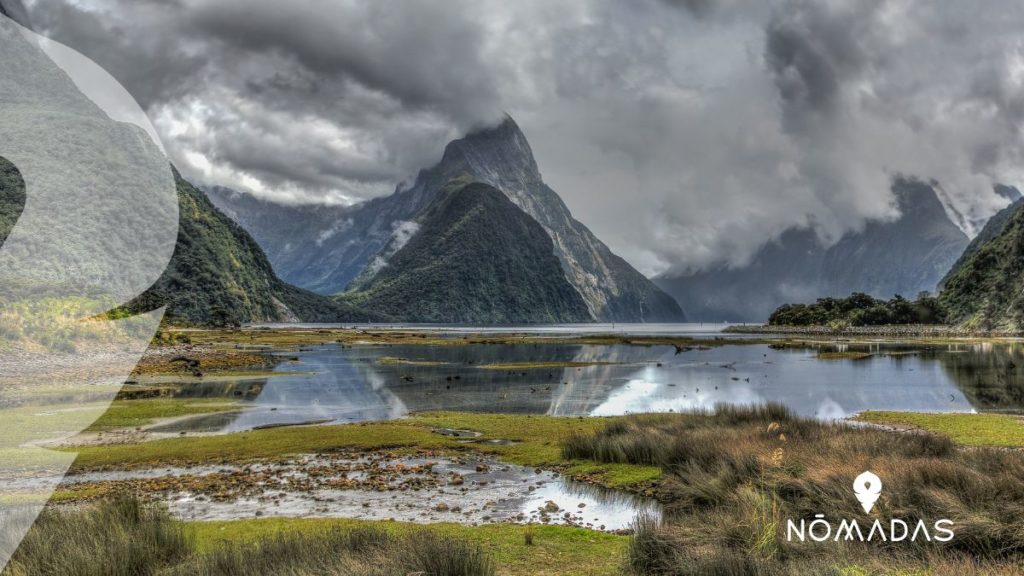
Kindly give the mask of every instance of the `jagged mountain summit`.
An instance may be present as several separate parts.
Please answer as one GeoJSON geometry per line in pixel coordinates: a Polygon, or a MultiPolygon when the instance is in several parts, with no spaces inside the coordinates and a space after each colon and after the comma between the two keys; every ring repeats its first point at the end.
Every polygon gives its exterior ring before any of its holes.
{"type": "Polygon", "coordinates": [[[789,229],[777,240],[764,246],[747,266],[731,268],[724,264],[685,276],[655,279],[658,284],[677,299],[693,320],[713,322],[763,322],[779,306],[786,303],[811,302],[820,297],[838,297],[861,291],[879,298],[891,298],[895,293],[911,298],[923,291],[935,291],[939,281],[968,245],[969,238],[949,217],[932,185],[914,180],[899,180],[893,187],[902,216],[894,222],[869,222],[862,231],[848,234],[831,247],[824,247],[812,229],[789,229]]]}
{"type": "MultiPolygon", "coordinates": [[[[584,300],[590,321],[665,322],[683,321],[686,317],[676,302],[601,242],[586,226],[576,220],[559,196],[544,183],[528,141],[516,123],[508,117],[498,126],[478,131],[449,144],[440,163],[420,172],[413,185],[399,188],[393,195],[350,207],[325,208],[285,207],[222,189],[208,190],[214,203],[249,230],[266,251],[279,274],[289,282],[325,295],[344,291],[358,278],[355,289],[371,280],[420,231],[419,216],[453,180],[482,183],[501,191],[512,204],[538,223],[549,236],[563,277],[584,300]]],[[[573,315],[551,321],[576,321],[573,315]]]]}

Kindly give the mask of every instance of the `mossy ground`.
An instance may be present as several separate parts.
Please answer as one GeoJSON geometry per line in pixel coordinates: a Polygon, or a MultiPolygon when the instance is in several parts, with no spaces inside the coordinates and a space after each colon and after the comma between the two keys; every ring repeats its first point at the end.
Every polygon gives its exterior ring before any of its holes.
{"type": "Polygon", "coordinates": [[[209,400],[199,399],[183,399],[156,398],[143,400],[120,400],[113,402],[107,411],[87,430],[94,432],[137,427],[148,425],[159,419],[221,412],[239,409],[239,405],[220,399],[209,400]]]}
{"type": "Polygon", "coordinates": [[[861,360],[869,358],[873,355],[867,352],[853,351],[845,351],[843,352],[819,352],[816,357],[820,360],[861,360]]]}
{"type": "MultiPolygon", "coordinates": [[[[966,458],[978,463],[981,453],[951,451],[940,443],[903,433],[790,421],[784,416],[763,416],[752,421],[746,416],[657,415],[617,418],[581,418],[436,412],[391,422],[267,430],[219,436],[173,439],[132,445],[84,447],[75,468],[151,466],[175,463],[203,463],[272,458],[289,454],[341,450],[477,451],[496,455],[507,461],[524,465],[557,468],[571,475],[594,478],[598,483],[648,489],[659,498],[669,494],[678,515],[666,534],[689,551],[687,526],[703,526],[730,538],[766,534],[766,526],[736,526],[758,509],[744,507],[751,491],[766,490],[767,469],[793,483],[808,484],[806,494],[817,494],[812,485],[832,482],[832,476],[815,473],[828,461],[842,480],[863,466],[862,459],[870,452],[871,465],[891,477],[903,469],[888,461],[909,461],[936,474],[966,458]],[[745,454],[758,460],[753,479],[732,490],[709,477],[706,486],[679,479],[680,470],[665,470],[640,455],[658,451],[637,450],[635,459],[625,441],[607,445],[625,452],[598,450],[593,458],[574,454],[565,446],[591,446],[589,438],[618,438],[619,430],[630,431],[623,439],[638,440],[650,430],[657,447],[671,446],[693,452],[694,462],[706,462],[709,475],[716,462],[745,462],[745,454]],[[436,428],[470,429],[482,433],[481,440],[503,439],[521,442],[513,445],[460,444],[458,440],[432,432],[436,428]],[[772,449],[780,430],[790,437],[777,464],[772,449]],[[822,452],[823,446],[839,451],[861,450],[837,460],[822,452]],[[701,498],[703,512],[685,505],[686,498],[701,498]],[[845,471],[846,460],[854,461],[850,471],[845,471]],[[740,502],[734,510],[729,503],[738,497],[740,502]],[[889,450],[909,454],[887,456],[889,450]],[[658,436],[663,428],[672,434],[658,436]]],[[[429,528],[447,536],[479,544],[495,558],[499,574],[622,574],[631,538],[566,527],[495,524],[476,527],[440,523],[429,528]],[[527,530],[533,533],[533,546],[525,545],[527,530]]],[[[970,446],[1024,446],[1024,423],[1009,415],[874,413],[859,416],[865,422],[898,424],[925,429],[970,446]]],[[[202,548],[211,549],[223,543],[247,543],[280,533],[317,535],[335,528],[373,526],[401,534],[417,529],[412,524],[334,519],[265,519],[185,524],[202,548]]],[[[833,574],[942,574],[950,567],[962,567],[972,574],[971,550],[934,557],[941,569],[928,570],[928,556],[894,556],[888,568],[879,558],[840,554],[814,559],[833,574]]],[[[854,515],[855,505],[843,499],[827,505],[854,515]]],[[[58,492],[55,501],[80,500],[88,495],[58,492]]],[[[913,483],[893,480],[893,490],[914,490],[913,483]]],[[[1006,563],[996,561],[993,574],[1005,574],[1006,563]]],[[[822,502],[800,502],[817,510],[822,502]]],[[[1008,452],[994,451],[992,457],[1009,457],[1008,452]]],[[[787,513],[802,518],[802,511],[791,510],[787,513]]],[[[764,561],[775,567],[771,554],[764,561]]],[[[810,557],[797,562],[806,567],[810,557]]]]}
{"type": "MultiPolygon", "coordinates": [[[[74,447],[66,450],[77,452],[76,470],[108,468],[131,468],[223,462],[241,462],[273,458],[293,454],[353,450],[408,449],[410,453],[418,451],[472,451],[495,455],[511,463],[535,467],[556,468],[570,475],[602,485],[640,489],[661,475],[658,467],[600,463],[562,459],[561,443],[573,435],[595,432],[616,419],[612,418],[587,418],[502,415],[439,412],[419,414],[405,419],[386,422],[270,429],[215,436],[187,437],[128,444],[74,447]],[[478,440],[512,440],[515,444],[501,445],[478,443],[466,444],[432,431],[442,428],[475,430],[483,435],[478,440]]],[[[131,421],[156,415],[163,408],[172,410],[223,409],[222,405],[211,404],[183,405],[157,400],[141,400],[128,403],[136,405],[123,414],[119,405],[100,422],[131,421]]]]}
{"type": "Polygon", "coordinates": [[[899,428],[916,429],[942,435],[961,445],[981,447],[1024,447],[1024,419],[1018,416],[1005,414],[926,413],[879,411],[870,411],[859,414],[854,420],[869,423],[892,426],[899,428]]]}
{"type": "Polygon", "coordinates": [[[564,446],[565,457],[609,462],[662,465],[665,470],[653,494],[664,504],[664,521],[639,520],[628,555],[633,573],[669,576],[754,574],[772,576],[796,574],[1019,574],[1024,556],[1024,538],[1018,528],[1024,508],[1024,459],[1020,451],[989,448],[964,449],[942,435],[903,432],[809,420],[793,416],[782,406],[753,408],[721,407],[703,414],[633,416],[592,435],[574,437],[564,446]],[[950,518],[957,535],[945,546],[923,539],[889,547],[855,539],[833,546],[810,546],[786,536],[786,519],[809,519],[820,513],[833,518],[854,518],[863,526],[875,518],[950,518]],[[869,516],[850,495],[851,482],[866,469],[882,477],[886,489],[869,516]]]}
{"type": "Polygon", "coordinates": [[[421,366],[440,366],[447,365],[447,362],[416,360],[404,358],[392,357],[382,357],[377,359],[377,363],[383,365],[398,365],[421,366]]]}
{"type": "MultiPolygon", "coordinates": [[[[549,576],[562,575],[597,576],[621,574],[628,537],[596,532],[584,529],[558,526],[526,526],[506,524],[496,524],[474,527],[451,524],[435,524],[429,528],[451,537],[480,543],[485,550],[492,554],[498,566],[497,574],[512,576],[549,576]],[[533,544],[529,546],[524,543],[527,530],[533,533],[533,544]]],[[[300,519],[273,518],[227,522],[199,522],[186,524],[187,531],[194,536],[202,549],[211,549],[224,542],[239,543],[251,542],[280,533],[302,533],[314,535],[327,532],[332,529],[372,526],[399,533],[409,533],[421,527],[413,524],[392,522],[380,522],[340,519],[300,519]]]]}

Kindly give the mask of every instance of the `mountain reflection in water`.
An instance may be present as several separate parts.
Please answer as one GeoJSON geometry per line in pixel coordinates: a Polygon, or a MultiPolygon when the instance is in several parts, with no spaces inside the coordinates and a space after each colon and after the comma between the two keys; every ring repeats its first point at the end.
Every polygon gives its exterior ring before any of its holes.
{"type": "Polygon", "coordinates": [[[847,345],[842,350],[862,350],[874,354],[866,359],[821,360],[814,349],[774,349],[766,345],[726,345],[676,354],[674,347],[617,345],[605,346],[553,344],[419,346],[404,345],[345,347],[328,344],[286,354],[299,360],[281,363],[272,377],[234,382],[183,384],[180,395],[236,397],[250,408],[233,413],[196,417],[165,429],[228,432],[270,425],[326,421],[345,422],[394,419],[412,412],[435,410],[573,416],[679,411],[713,407],[717,403],[750,404],[773,402],[785,404],[799,414],[822,419],[839,419],[864,410],[940,411],[1015,410],[1024,407],[1024,345],[913,347],[909,346],[847,345]]]}

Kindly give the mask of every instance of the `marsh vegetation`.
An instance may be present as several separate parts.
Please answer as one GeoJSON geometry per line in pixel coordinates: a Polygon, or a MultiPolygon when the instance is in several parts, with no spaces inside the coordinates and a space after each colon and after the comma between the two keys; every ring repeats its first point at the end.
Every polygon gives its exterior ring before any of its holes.
{"type": "Polygon", "coordinates": [[[327,530],[318,534],[292,534],[284,532],[263,535],[247,542],[224,542],[204,549],[180,522],[175,521],[161,508],[130,499],[114,499],[75,510],[46,510],[24,540],[4,574],[10,576],[233,576],[268,574],[354,576],[403,576],[416,573],[444,576],[490,576],[495,570],[493,559],[478,544],[458,539],[427,529],[415,530],[400,534],[369,526],[327,530]]]}
{"type": "Polygon", "coordinates": [[[629,568],[636,574],[677,575],[701,574],[912,573],[927,568],[936,574],[954,573],[1016,574],[1024,558],[1024,535],[1019,526],[1024,511],[1024,456],[1018,452],[987,448],[959,449],[949,438],[925,433],[899,433],[878,429],[795,418],[785,407],[771,405],[757,408],[722,407],[695,415],[640,415],[617,421],[595,434],[577,435],[564,443],[563,457],[613,463],[658,466],[663,471],[655,494],[665,507],[666,520],[660,524],[641,518],[628,555],[629,568]],[[787,519],[812,521],[819,512],[831,519],[857,519],[861,525],[870,525],[876,518],[951,519],[956,535],[951,541],[875,542],[846,541],[817,543],[788,540],[786,531],[787,519]],[[852,493],[852,480],[867,469],[882,477],[885,489],[871,516],[865,513],[852,493]]]}

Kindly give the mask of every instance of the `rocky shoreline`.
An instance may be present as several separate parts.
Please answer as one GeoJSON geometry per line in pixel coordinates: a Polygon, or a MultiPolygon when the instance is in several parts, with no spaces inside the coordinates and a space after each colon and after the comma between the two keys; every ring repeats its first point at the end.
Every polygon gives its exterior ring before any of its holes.
{"type": "Polygon", "coordinates": [[[237,345],[232,349],[220,349],[210,344],[176,344],[169,346],[151,346],[139,362],[133,372],[134,376],[161,374],[171,374],[190,375],[200,377],[208,370],[272,370],[282,359],[262,352],[249,349],[242,349],[237,345]]]}

